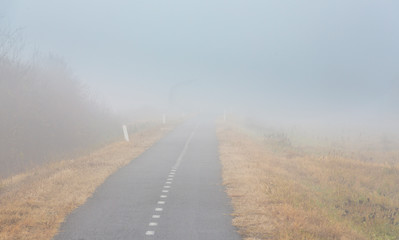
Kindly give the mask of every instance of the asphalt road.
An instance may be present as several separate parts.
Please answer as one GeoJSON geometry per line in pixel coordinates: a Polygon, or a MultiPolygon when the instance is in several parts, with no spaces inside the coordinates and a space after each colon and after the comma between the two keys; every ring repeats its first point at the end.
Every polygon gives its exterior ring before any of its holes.
{"type": "Polygon", "coordinates": [[[54,239],[59,240],[117,240],[140,239],[189,240],[193,239],[210,240],[235,240],[241,239],[232,225],[230,201],[224,191],[221,176],[221,166],[218,157],[218,150],[214,124],[212,120],[205,118],[196,118],[181,125],[128,165],[111,176],[107,180],[84,205],[75,210],[61,227],[60,232],[54,239]]]}

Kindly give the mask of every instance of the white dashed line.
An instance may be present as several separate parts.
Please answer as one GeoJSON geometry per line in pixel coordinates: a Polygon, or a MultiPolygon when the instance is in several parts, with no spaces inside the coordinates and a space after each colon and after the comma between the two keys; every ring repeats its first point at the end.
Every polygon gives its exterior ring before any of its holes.
{"type": "Polygon", "coordinates": [[[192,140],[194,134],[199,126],[199,123],[198,123],[192,132],[189,137],[186,141],[185,145],[176,162],[174,166],[173,167],[174,169],[178,169],[179,166],[182,160],[183,160],[183,156],[184,156],[187,150],[188,146],[191,141],[191,138],[192,140]]]}
{"type": "Polygon", "coordinates": [[[148,236],[151,236],[155,234],[155,231],[146,231],[146,233],[144,233],[148,236]]]}
{"type": "MultiPolygon", "coordinates": [[[[194,134],[194,133],[198,127],[198,123],[197,125],[187,140],[184,147],[175,164],[170,171],[170,172],[164,186],[163,187],[162,193],[168,193],[172,183],[174,175],[176,174],[177,169],[180,164],[190,142],[194,134]]],[[[144,235],[151,236],[155,235],[155,231],[146,231],[144,235]]],[[[153,227],[158,226],[158,222],[151,222],[150,221],[149,226],[153,227]]],[[[155,210],[157,212],[162,212],[163,208],[156,207],[155,210]]],[[[162,216],[158,215],[152,215],[153,220],[154,219],[158,219],[162,216]]],[[[158,201],[157,204],[159,205],[163,205],[167,202],[163,201],[158,201]]],[[[160,195],[160,198],[167,198],[167,195],[160,195]]]]}

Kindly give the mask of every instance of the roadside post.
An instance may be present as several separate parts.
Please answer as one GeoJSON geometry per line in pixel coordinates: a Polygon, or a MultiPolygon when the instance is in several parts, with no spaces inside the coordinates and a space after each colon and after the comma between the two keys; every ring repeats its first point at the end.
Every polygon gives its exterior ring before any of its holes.
{"type": "Polygon", "coordinates": [[[129,138],[127,129],[126,125],[124,125],[122,126],[125,140],[128,142],[130,141],[129,138]]]}
{"type": "Polygon", "coordinates": [[[226,110],[224,110],[224,122],[226,122],[226,110]]]}

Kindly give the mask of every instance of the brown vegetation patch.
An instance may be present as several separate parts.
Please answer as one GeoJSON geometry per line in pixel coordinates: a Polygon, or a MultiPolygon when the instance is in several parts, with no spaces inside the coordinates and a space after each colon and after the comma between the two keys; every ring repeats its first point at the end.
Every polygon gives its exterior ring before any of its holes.
{"type": "Polygon", "coordinates": [[[0,240],[20,239],[41,240],[50,239],[56,234],[59,227],[69,213],[77,207],[81,205],[90,197],[97,187],[103,183],[108,176],[138,156],[164,135],[172,127],[164,128],[158,126],[133,134],[131,143],[123,142],[116,142],[79,158],[55,162],[15,176],[0,181],[0,240]]]}
{"type": "Polygon", "coordinates": [[[340,155],[317,151],[313,153],[296,149],[286,142],[258,139],[232,125],[223,125],[218,128],[220,155],[223,166],[223,179],[234,208],[234,217],[233,222],[245,239],[372,239],[396,239],[399,234],[399,187],[398,165],[354,160],[340,155]]]}

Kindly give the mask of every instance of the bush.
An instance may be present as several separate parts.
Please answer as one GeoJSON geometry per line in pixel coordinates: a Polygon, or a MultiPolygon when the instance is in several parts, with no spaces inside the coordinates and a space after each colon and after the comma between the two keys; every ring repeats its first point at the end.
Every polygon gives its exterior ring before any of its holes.
{"type": "MultiPolygon", "coordinates": [[[[23,62],[11,57],[8,51],[10,47],[0,47],[0,167],[0,177],[5,177],[49,161],[66,157],[100,145],[113,140],[120,134],[120,126],[116,118],[104,107],[96,103],[89,95],[83,86],[72,74],[63,61],[56,57],[49,57],[46,64],[23,62]]],[[[0,36],[1,46],[10,46],[5,42],[4,34],[0,36]]]]}

